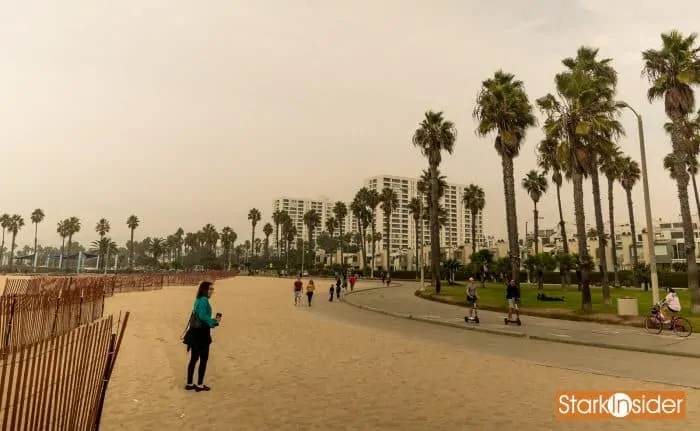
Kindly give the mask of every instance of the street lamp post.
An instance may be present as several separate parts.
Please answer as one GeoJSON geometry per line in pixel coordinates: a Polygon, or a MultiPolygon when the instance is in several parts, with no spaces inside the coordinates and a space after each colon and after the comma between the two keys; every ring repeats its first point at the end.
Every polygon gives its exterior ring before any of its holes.
{"type": "Polygon", "coordinates": [[[656,304],[659,300],[659,284],[654,246],[655,237],[652,218],[647,166],[646,162],[645,147],[642,116],[635,111],[632,107],[625,103],[622,103],[621,106],[630,109],[637,118],[640,149],[642,178],[645,208],[645,212],[647,228],[647,241],[649,245],[649,252],[648,260],[650,268],[650,274],[653,300],[656,304]]]}

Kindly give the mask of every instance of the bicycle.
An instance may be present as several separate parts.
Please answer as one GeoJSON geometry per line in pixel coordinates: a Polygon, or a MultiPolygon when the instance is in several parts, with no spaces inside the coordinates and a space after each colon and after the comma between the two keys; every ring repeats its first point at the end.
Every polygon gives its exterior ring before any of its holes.
{"type": "Polygon", "coordinates": [[[661,321],[659,317],[661,307],[661,303],[652,307],[650,315],[644,318],[644,324],[645,330],[649,333],[659,334],[663,331],[664,327],[673,331],[676,336],[685,338],[691,335],[693,331],[691,323],[686,318],[674,316],[672,318],[666,321],[661,321]]]}

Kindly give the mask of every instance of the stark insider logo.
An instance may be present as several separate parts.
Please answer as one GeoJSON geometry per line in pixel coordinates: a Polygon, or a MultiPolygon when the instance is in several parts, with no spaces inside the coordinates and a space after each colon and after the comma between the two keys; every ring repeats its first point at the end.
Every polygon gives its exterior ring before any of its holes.
{"type": "Polygon", "coordinates": [[[679,391],[630,391],[624,392],[573,391],[557,393],[555,415],[562,419],[609,419],[613,418],[624,419],[683,419],[685,415],[685,392],[679,391]]]}

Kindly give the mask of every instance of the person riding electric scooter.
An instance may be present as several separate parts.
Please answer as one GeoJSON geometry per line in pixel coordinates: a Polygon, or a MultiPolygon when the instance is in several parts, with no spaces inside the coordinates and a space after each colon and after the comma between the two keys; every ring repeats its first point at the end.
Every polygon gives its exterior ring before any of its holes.
{"type": "Polygon", "coordinates": [[[508,316],[504,318],[504,322],[507,326],[508,323],[515,323],[518,325],[522,325],[519,316],[518,304],[520,301],[520,288],[514,279],[511,279],[506,288],[506,299],[508,303],[508,316]],[[513,320],[513,312],[517,313],[516,314],[516,318],[513,320]]]}

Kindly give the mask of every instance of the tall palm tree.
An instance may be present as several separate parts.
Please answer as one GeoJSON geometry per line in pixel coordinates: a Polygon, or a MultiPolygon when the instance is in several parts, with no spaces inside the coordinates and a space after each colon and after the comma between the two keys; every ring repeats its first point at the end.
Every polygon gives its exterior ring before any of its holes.
{"type": "Polygon", "coordinates": [[[204,245],[216,255],[216,247],[219,240],[220,236],[216,228],[212,224],[208,223],[202,227],[201,233],[204,245]]]}
{"type": "Polygon", "coordinates": [[[13,214],[10,219],[10,223],[8,229],[12,236],[11,239],[11,247],[9,263],[9,270],[12,271],[13,265],[14,256],[14,252],[16,245],[16,237],[19,231],[25,224],[24,220],[19,214],[13,214]]]}
{"type": "Polygon", "coordinates": [[[473,115],[478,121],[477,133],[481,136],[486,136],[496,131],[495,148],[501,159],[503,175],[506,215],[506,221],[508,229],[509,250],[511,266],[511,279],[519,280],[520,262],[518,240],[518,223],[516,207],[513,159],[518,156],[523,141],[528,128],[534,126],[536,122],[523,82],[516,79],[514,75],[498,70],[492,78],[485,80],[477,97],[476,105],[473,115]]]}
{"type": "Polygon", "coordinates": [[[387,266],[386,270],[387,276],[390,276],[391,268],[391,262],[390,258],[391,248],[391,215],[399,206],[397,193],[395,193],[393,189],[386,187],[382,189],[381,198],[381,208],[384,215],[385,222],[386,242],[386,248],[387,266]]]}
{"type": "Polygon", "coordinates": [[[62,261],[65,255],[66,255],[65,250],[65,241],[68,235],[67,224],[67,218],[57,223],[57,229],[56,231],[62,239],[62,243],[60,251],[61,255],[59,262],[59,265],[62,265],[62,261]]]}
{"type": "Polygon", "coordinates": [[[538,166],[546,173],[552,172],[551,180],[556,187],[560,230],[562,241],[563,254],[569,254],[568,242],[560,195],[563,178],[562,173],[565,169],[564,165],[566,160],[565,154],[566,150],[559,140],[552,137],[547,137],[542,140],[538,146],[538,166]]]}
{"type": "Polygon", "coordinates": [[[466,210],[469,210],[471,214],[471,235],[472,255],[476,255],[477,241],[477,232],[476,234],[477,218],[478,214],[483,211],[485,204],[485,194],[483,189],[479,186],[471,183],[465,190],[462,198],[466,210]]]}
{"type": "Polygon", "coordinates": [[[284,222],[282,226],[282,231],[283,237],[286,243],[285,249],[286,251],[286,264],[287,270],[289,267],[289,257],[291,246],[293,242],[297,235],[297,229],[293,224],[291,219],[287,218],[284,222]]]}
{"type": "MultiPolygon", "coordinates": [[[[101,218],[97,223],[95,227],[95,231],[100,237],[102,240],[111,229],[109,221],[105,218],[101,218]]],[[[106,264],[105,259],[105,255],[101,254],[102,252],[101,250],[99,256],[100,262],[104,265],[106,264]]]]}
{"type": "MultiPolygon", "coordinates": [[[[684,154],[684,162],[687,166],[688,173],[692,184],[698,215],[700,218],[700,197],[698,190],[696,178],[698,171],[698,154],[700,151],[700,112],[696,118],[686,120],[683,126],[682,130],[684,154]]],[[[668,154],[664,160],[664,166],[670,173],[671,178],[675,180],[673,172],[673,166],[674,158],[673,154],[668,154]]],[[[664,128],[669,135],[673,132],[673,123],[665,123],[664,128]]]]}
{"type": "Polygon", "coordinates": [[[371,221],[370,225],[371,229],[371,251],[372,255],[370,271],[370,277],[373,278],[374,276],[375,264],[376,248],[376,244],[377,240],[375,238],[377,237],[376,226],[376,210],[379,205],[381,201],[379,193],[376,189],[369,189],[365,197],[366,204],[371,213],[371,221]]]}
{"type": "Polygon", "coordinates": [[[0,246],[0,267],[4,263],[5,247],[4,249],[5,239],[5,231],[9,228],[10,224],[11,216],[5,213],[0,216],[0,227],[2,227],[2,242],[0,246]]]}
{"type": "Polygon", "coordinates": [[[134,260],[134,233],[135,229],[140,225],[140,221],[136,215],[131,215],[127,218],[126,223],[130,231],[130,243],[129,252],[130,256],[129,261],[129,270],[133,270],[134,260]]]}
{"type": "Polygon", "coordinates": [[[346,204],[341,201],[335,203],[333,209],[333,213],[337,222],[337,226],[339,233],[339,242],[341,261],[341,267],[344,269],[345,265],[343,249],[343,237],[345,225],[345,220],[348,212],[346,204]]]}
{"type": "MultiPolygon", "coordinates": [[[[650,103],[663,97],[665,112],[673,124],[671,135],[672,148],[675,156],[674,173],[677,189],[685,238],[694,238],[694,232],[687,189],[689,178],[683,156],[685,152],[683,132],[683,127],[689,114],[694,111],[695,103],[693,86],[700,84],[700,60],[696,43],[697,34],[686,36],[675,30],[661,35],[662,45],[661,50],[648,50],[641,53],[645,64],[643,70],[651,85],[647,94],[650,103]]],[[[688,275],[688,286],[691,293],[691,312],[696,313],[700,312],[700,290],[698,284],[698,269],[694,241],[687,240],[685,244],[688,275]]]]}
{"type": "Polygon", "coordinates": [[[611,251],[611,259],[613,267],[614,281],[614,285],[618,288],[620,284],[618,270],[616,237],[615,232],[614,207],[614,191],[613,187],[615,182],[619,180],[621,160],[622,155],[620,149],[616,145],[612,145],[609,149],[601,154],[600,163],[601,172],[605,175],[608,183],[608,202],[610,233],[610,239],[612,244],[611,251]]]}
{"type": "MultiPolygon", "coordinates": [[[[73,236],[81,230],[81,220],[77,217],[73,216],[68,218],[66,222],[66,227],[68,239],[68,254],[70,254],[72,250],[72,240],[73,236]]],[[[76,270],[77,268],[77,261],[76,263],[76,270]]]]}
{"type": "MultiPolygon", "coordinates": [[[[259,210],[253,207],[248,214],[248,220],[250,220],[252,228],[251,233],[251,247],[253,247],[255,240],[255,229],[257,224],[261,219],[261,214],[259,210]]],[[[254,250],[251,248],[251,256],[255,256],[254,250]]]]}
{"type": "Polygon", "coordinates": [[[225,257],[226,261],[226,267],[229,271],[231,267],[231,262],[232,246],[231,237],[234,231],[228,226],[224,226],[226,227],[222,228],[220,238],[225,257]]]}
{"type": "Polygon", "coordinates": [[[45,215],[42,209],[38,208],[32,212],[31,217],[31,222],[35,225],[35,229],[34,244],[33,253],[35,257],[33,262],[36,262],[36,258],[38,238],[38,224],[44,221],[45,215]]]}
{"type": "MultiPolygon", "coordinates": [[[[573,183],[576,224],[576,234],[578,245],[578,267],[581,274],[580,285],[582,310],[588,312],[592,310],[592,302],[589,281],[589,273],[592,268],[587,243],[583,187],[583,179],[595,165],[591,159],[595,152],[591,147],[603,137],[608,138],[619,124],[615,118],[619,111],[614,100],[615,92],[612,78],[591,70],[599,67],[589,59],[594,51],[584,47],[578,50],[577,59],[567,58],[562,61],[567,70],[555,75],[556,96],[548,94],[538,99],[537,104],[546,117],[544,128],[547,137],[563,141],[566,146],[565,172],[570,175],[573,183]]],[[[609,286],[602,291],[605,300],[609,300],[609,286]]],[[[601,72],[611,72],[606,67],[600,67],[601,72]]],[[[599,236],[599,243],[604,244],[606,239],[599,236]]]]}
{"type": "Polygon", "coordinates": [[[544,173],[541,173],[535,170],[530,170],[522,180],[521,184],[532,200],[534,205],[533,213],[534,223],[534,231],[535,255],[539,254],[539,214],[537,206],[542,195],[547,192],[548,183],[544,173]]]}
{"type": "MultiPolygon", "coordinates": [[[[305,225],[307,229],[308,240],[309,248],[313,251],[315,257],[316,245],[313,239],[315,229],[321,224],[321,218],[320,214],[313,209],[310,209],[304,214],[303,219],[305,225]]],[[[302,253],[304,252],[302,249],[302,253]]]]}
{"type": "Polygon", "coordinates": [[[150,245],[149,250],[153,258],[157,262],[159,262],[160,257],[163,255],[164,251],[165,242],[163,238],[157,237],[152,239],[150,245]]]}
{"type": "MultiPolygon", "coordinates": [[[[619,161],[619,166],[618,179],[626,193],[630,227],[632,238],[632,261],[633,267],[637,262],[638,257],[637,248],[637,239],[635,227],[635,223],[631,190],[640,178],[641,171],[637,162],[628,157],[622,157],[619,161]]],[[[653,244],[649,246],[653,248],[653,244]]]]}
{"type": "MultiPolygon", "coordinates": [[[[331,217],[327,218],[325,227],[332,240],[334,237],[334,233],[337,227],[338,227],[338,223],[334,217],[331,217]]],[[[335,248],[332,250],[326,250],[330,255],[330,265],[334,264],[333,263],[333,256],[335,253],[335,248]]]]}
{"type": "MultiPolygon", "coordinates": [[[[424,202],[423,208],[424,212],[421,225],[422,229],[427,223],[429,233],[430,231],[430,217],[431,217],[433,201],[432,196],[432,175],[430,169],[426,170],[423,170],[416,186],[418,194],[424,202]]],[[[440,169],[437,170],[438,194],[438,202],[443,198],[447,185],[446,177],[440,173],[440,169]]],[[[438,204],[438,230],[446,224],[443,219],[446,215],[442,206],[438,204]]],[[[431,261],[431,275],[432,273],[432,259],[431,261]]]]}
{"type": "Polygon", "coordinates": [[[457,131],[453,123],[444,119],[443,112],[428,111],[414,133],[412,140],[413,145],[420,148],[421,152],[428,160],[432,183],[431,188],[431,201],[428,206],[430,210],[431,263],[432,280],[435,284],[435,290],[438,294],[441,290],[440,281],[440,262],[439,201],[439,178],[438,169],[442,159],[442,150],[452,155],[457,135],[457,131]]]}
{"type": "Polygon", "coordinates": [[[265,236],[265,255],[266,259],[269,259],[269,238],[273,232],[274,230],[271,223],[266,223],[263,228],[263,232],[265,236]]]}
{"type": "Polygon", "coordinates": [[[424,212],[422,200],[418,197],[414,197],[409,201],[408,208],[409,212],[412,216],[414,221],[415,239],[415,251],[416,273],[416,279],[418,279],[420,274],[420,264],[419,253],[420,239],[422,236],[422,217],[424,212]]]}
{"type": "Polygon", "coordinates": [[[176,254],[176,258],[178,262],[182,263],[182,248],[184,244],[184,235],[185,235],[184,231],[182,227],[178,227],[178,228],[174,234],[175,240],[176,254]]]}
{"type": "Polygon", "coordinates": [[[350,206],[350,210],[357,222],[359,233],[359,239],[357,243],[360,247],[362,255],[362,261],[361,268],[365,271],[367,263],[367,251],[365,237],[366,239],[367,229],[370,225],[372,221],[372,214],[367,204],[367,198],[370,191],[367,187],[362,187],[356,194],[350,206]]]}

